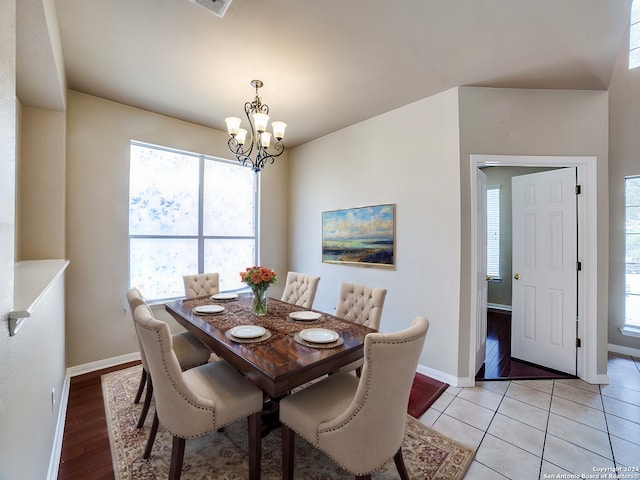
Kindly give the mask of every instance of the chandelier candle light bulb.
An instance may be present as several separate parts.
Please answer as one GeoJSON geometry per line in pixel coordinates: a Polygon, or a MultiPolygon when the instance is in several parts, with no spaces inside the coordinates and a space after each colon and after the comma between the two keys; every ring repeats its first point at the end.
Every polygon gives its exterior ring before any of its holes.
{"type": "Polygon", "coordinates": [[[263,104],[257,90],[263,86],[263,82],[259,80],[253,80],[250,85],[256,89],[256,96],[252,102],[246,102],[244,108],[246,117],[249,123],[249,129],[240,128],[242,121],[239,117],[227,117],[225,120],[230,137],[228,141],[228,147],[242,165],[251,167],[256,173],[261,171],[268,160],[272,164],[275,158],[281,155],[284,151],[284,146],[282,142],[287,124],[281,121],[274,121],[271,125],[273,133],[267,131],[269,120],[269,105],[263,104]]]}

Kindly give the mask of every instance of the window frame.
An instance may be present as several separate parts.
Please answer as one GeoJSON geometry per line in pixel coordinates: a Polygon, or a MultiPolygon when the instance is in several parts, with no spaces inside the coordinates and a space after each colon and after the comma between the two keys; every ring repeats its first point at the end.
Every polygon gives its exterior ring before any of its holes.
{"type": "MultiPolygon", "coordinates": [[[[212,161],[226,164],[239,168],[250,168],[241,165],[236,161],[204,154],[192,152],[130,139],[129,155],[131,160],[131,147],[135,146],[167,152],[175,154],[193,157],[198,159],[198,216],[197,235],[163,235],[131,234],[128,225],[128,236],[127,240],[128,248],[127,272],[129,288],[131,288],[132,275],[131,262],[131,239],[197,240],[197,272],[192,273],[205,273],[205,241],[218,239],[231,240],[235,239],[248,240],[253,239],[254,245],[253,265],[259,265],[259,236],[260,188],[261,184],[260,177],[256,176],[253,190],[254,216],[253,221],[254,231],[252,236],[242,235],[204,235],[205,214],[204,210],[205,174],[205,161],[212,161]]],[[[149,298],[148,303],[159,303],[182,298],[182,295],[177,297],[155,298],[149,298]]],[[[246,285],[236,289],[225,291],[240,291],[247,290],[246,285]]],[[[128,205],[131,200],[131,192],[129,191],[128,205]]],[[[129,176],[131,171],[129,167],[129,176]]]]}
{"type": "Polygon", "coordinates": [[[629,296],[639,297],[635,299],[640,302],[640,287],[637,286],[638,291],[631,292],[628,275],[630,270],[637,271],[640,267],[640,258],[632,258],[636,261],[629,261],[630,257],[628,249],[628,245],[629,235],[640,237],[640,231],[634,232],[629,232],[628,223],[628,208],[631,207],[640,209],[640,203],[631,205],[628,198],[628,182],[631,181],[639,182],[638,188],[640,188],[640,175],[626,176],[624,182],[624,192],[625,226],[624,240],[625,244],[624,253],[625,257],[624,264],[624,272],[625,277],[624,282],[625,288],[624,321],[623,326],[620,330],[624,335],[640,337],[640,318],[635,319],[633,323],[629,322],[629,317],[627,314],[629,307],[629,296]]]}
{"type": "Polygon", "coordinates": [[[500,259],[501,251],[501,247],[500,243],[501,239],[501,223],[500,219],[501,201],[501,185],[493,185],[485,187],[487,196],[486,201],[486,206],[487,236],[486,243],[487,255],[486,270],[487,280],[490,282],[501,282],[501,277],[500,271],[501,263],[500,259]],[[490,241],[490,237],[492,233],[489,228],[490,220],[490,209],[492,204],[495,204],[495,210],[491,213],[497,217],[497,228],[494,230],[497,237],[490,241]],[[497,192],[497,200],[493,202],[490,202],[490,192],[497,192]],[[490,263],[495,263],[496,265],[497,272],[494,270],[490,270],[490,263]],[[492,245],[494,245],[495,255],[490,255],[489,251],[492,245]],[[490,262],[490,257],[495,257],[495,262],[490,262]]]}

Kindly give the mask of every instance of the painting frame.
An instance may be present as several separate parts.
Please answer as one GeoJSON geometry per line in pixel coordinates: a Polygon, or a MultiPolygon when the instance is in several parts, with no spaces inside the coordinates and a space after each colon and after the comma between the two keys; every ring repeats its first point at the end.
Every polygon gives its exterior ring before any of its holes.
{"type": "Polygon", "coordinates": [[[322,263],[343,264],[392,268],[396,267],[396,203],[379,204],[326,211],[322,211],[322,263]]]}

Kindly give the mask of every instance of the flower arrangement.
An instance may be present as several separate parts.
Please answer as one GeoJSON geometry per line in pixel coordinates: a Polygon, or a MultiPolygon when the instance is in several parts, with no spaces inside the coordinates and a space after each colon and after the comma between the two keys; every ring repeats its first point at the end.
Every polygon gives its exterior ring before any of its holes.
{"type": "Polygon", "coordinates": [[[253,304],[253,310],[256,315],[263,315],[267,313],[267,305],[266,292],[270,285],[276,282],[277,278],[276,272],[268,268],[261,266],[254,266],[252,267],[247,267],[245,271],[240,273],[241,281],[249,286],[252,290],[254,295],[253,304]]]}

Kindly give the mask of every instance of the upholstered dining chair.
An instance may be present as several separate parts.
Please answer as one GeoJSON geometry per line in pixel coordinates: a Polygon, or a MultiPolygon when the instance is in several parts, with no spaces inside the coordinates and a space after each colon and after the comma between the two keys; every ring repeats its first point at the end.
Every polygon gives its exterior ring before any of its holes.
{"type": "Polygon", "coordinates": [[[358,378],[346,372],[337,373],[285,398],[280,401],[279,412],[282,428],[283,480],[289,480],[294,478],[294,442],[296,433],[326,454],[342,468],[355,475],[356,479],[369,480],[372,472],[377,470],[393,457],[400,476],[404,480],[408,480],[401,449],[410,392],[418,361],[429,325],[428,319],[417,316],[409,328],[393,333],[370,333],[365,339],[362,377],[358,378]]]}
{"type": "MultiPolygon", "coordinates": [[[[182,370],[184,370],[207,363],[211,356],[211,350],[204,344],[193,334],[185,331],[173,335],[173,348],[179,363],[182,370]]],[[[145,354],[139,338],[138,339],[142,368],[142,373],[138,389],[134,401],[137,405],[141,399],[142,394],[146,387],[146,394],[141,413],[136,427],[141,429],[144,424],[150,405],[153,394],[153,386],[145,354]]],[[[136,308],[141,305],[147,305],[138,288],[132,287],[127,293],[127,298],[132,318],[136,308]]],[[[152,445],[153,441],[148,446],[149,450],[152,445]]]]}
{"type": "Polygon", "coordinates": [[[313,303],[316,293],[320,278],[319,276],[315,276],[294,272],[288,272],[284,291],[281,300],[290,303],[306,308],[312,308],[313,303]]]}
{"type": "Polygon", "coordinates": [[[193,298],[203,296],[211,295],[219,293],[219,273],[202,273],[204,274],[183,275],[185,294],[187,298],[193,298]]]}
{"type": "MultiPolygon", "coordinates": [[[[335,316],[366,326],[375,330],[379,330],[382,312],[387,292],[386,289],[367,286],[351,283],[342,282],[335,313],[335,316]]],[[[351,371],[355,370],[357,375],[360,376],[363,360],[361,359],[341,368],[340,371],[351,371]]]]}
{"type": "Polygon", "coordinates": [[[173,436],[172,451],[169,474],[169,480],[180,480],[186,439],[203,435],[248,417],[249,479],[256,480],[260,479],[261,437],[261,412],[263,404],[263,393],[226,362],[222,360],[198,366],[183,372],[173,348],[173,337],[166,323],[154,318],[149,308],[140,305],[134,312],[134,321],[146,358],[154,386],[157,421],[173,436]]]}

